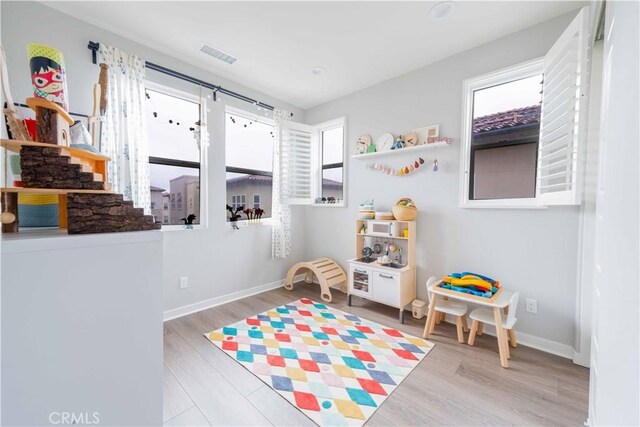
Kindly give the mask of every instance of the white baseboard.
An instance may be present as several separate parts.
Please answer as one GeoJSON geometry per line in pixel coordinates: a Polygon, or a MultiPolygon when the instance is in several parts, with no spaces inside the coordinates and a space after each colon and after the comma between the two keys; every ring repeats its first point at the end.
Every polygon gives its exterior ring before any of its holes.
{"type": "MultiPolygon", "coordinates": [[[[522,345],[555,355],[573,360],[575,356],[575,351],[572,346],[521,332],[516,330],[516,337],[518,345],[522,345]]],[[[483,333],[496,337],[496,335],[494,326],[489,325],[485,325],[483,333]]],[[[450,323],[455,324],[455,320],[452,322],[448,316],[446,320],[450,323]]]]}
{"type": "MultiPolygon", "coordinates": [[[[213,307],[251,296],[284,286],[285,281],[284,279],[271,282],[239,291],[223,295],[195,303],[168,310],[163,313],[163,321],[171,320],[191,314],[213,307]]],[[[304,280],[304,274],[294,276],[294,282],[304,280]]]]}

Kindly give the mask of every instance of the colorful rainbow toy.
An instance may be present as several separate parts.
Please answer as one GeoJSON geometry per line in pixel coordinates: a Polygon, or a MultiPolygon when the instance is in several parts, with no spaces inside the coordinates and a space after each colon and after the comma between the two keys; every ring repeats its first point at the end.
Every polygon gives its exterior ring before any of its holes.
{"type": "Polygon", "coordinates": [[[490,298],[497,292],[500,287],[500,282],[486,276],[469,272],[462,272],[460,273],[453,273],[443,278],[443,288],[482,297],[490,298]]]}

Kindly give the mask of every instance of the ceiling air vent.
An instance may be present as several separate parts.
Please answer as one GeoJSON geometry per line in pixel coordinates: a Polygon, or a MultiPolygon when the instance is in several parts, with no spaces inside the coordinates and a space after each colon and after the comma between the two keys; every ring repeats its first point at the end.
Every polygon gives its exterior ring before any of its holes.
{"type": "Polygon", "coordinates": [[[203,44],[200,49],[200,53],[201,52],[229,64],[232,64],[236,62],[237,58],[218,49],[213,47],[206,44],[203,44]]]}

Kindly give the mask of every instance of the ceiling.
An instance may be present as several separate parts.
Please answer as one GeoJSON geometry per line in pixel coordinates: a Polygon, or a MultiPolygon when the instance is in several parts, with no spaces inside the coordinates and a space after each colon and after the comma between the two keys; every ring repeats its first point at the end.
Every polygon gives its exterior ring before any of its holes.
{"type": "Polygon", "coordinates": [[[512,2],[456,1],[454,11],[444,19],[429,19],[428,12],[438,2],[241,2],[127,2],[126,8],[107,1],[88,2],[45,2],[48,6],[119,34],[227,78],[305,109],[309,108],[405,73],[580,7],[583,2],[567,1],[518,1],[512,2]],[[203,42],[239,58],[232,66],[198,52],[203,42]],[[321,75],[314,75],[311,70],[319,65],[327,71],[321,75]]]}

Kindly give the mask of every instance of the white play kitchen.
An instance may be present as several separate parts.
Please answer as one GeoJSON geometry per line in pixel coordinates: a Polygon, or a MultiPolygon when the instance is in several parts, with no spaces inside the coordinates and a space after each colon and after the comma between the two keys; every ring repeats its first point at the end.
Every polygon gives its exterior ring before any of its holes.
{"type": "Polygon", "coordinates": [[[400,205],[394,206],[394,212],[375,212],[372,205],[361,205],[359,217],[356,221],[356,258],[349,260],[348,289],[348,305],[351,306],[353,296],[367,299],[398,308],[400,322],[404,323],[404,308],[416,298],[416,267],[415,263],[416,221],[417,210],[410,199],[400,199],[409,201],[406,206],[400,205]]]}

